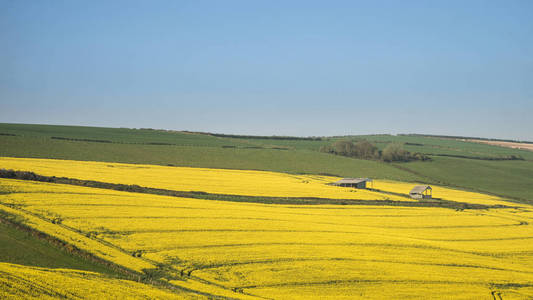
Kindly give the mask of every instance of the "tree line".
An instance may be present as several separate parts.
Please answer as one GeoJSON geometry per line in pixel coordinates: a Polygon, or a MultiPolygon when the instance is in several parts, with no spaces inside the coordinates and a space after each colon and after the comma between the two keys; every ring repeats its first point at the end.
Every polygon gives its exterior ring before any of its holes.
{"type": "Polygon", "coordinates": [[[417,160],[422,161],[431,160],[428,156],[418,152],[412,153],[404,149],[401,143],[389,143],[383,150],[379,150],[375,145],[366,140],[362,140],[355,142],[340,140],[342,141],[337,141],[329,145],[322,146],[319,151],[321,152],[330,153],[337,155],[362,159],[377,160],[381,160],[387,162],[402,162],[415,161],[417,160]]]}

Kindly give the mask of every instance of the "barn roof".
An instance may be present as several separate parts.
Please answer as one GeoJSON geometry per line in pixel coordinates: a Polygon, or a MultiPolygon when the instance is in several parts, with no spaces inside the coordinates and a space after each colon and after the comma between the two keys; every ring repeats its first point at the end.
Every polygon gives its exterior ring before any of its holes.
{"type": "Polygon", "coordinates": [[[424,192],[425,190],[429,189],[431,190],[432,188],[428,185],[416,185],[410,192],[410,194],[420,194],[424,192]]]}
{"type": "Polygon", "coordinates": [[[357,184],[359,183],[372,181],[372,179],[368,178],[344,178],[342,179],[337,181],[333,184],[357,184]]]}

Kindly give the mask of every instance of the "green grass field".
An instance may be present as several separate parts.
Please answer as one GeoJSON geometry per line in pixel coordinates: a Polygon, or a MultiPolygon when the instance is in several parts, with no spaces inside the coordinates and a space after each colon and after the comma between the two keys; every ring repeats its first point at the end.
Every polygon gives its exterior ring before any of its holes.
{"type": "Polygon", "coordinates": [[[380,162],[354,159],[307,150],[250,149],[195,146],[137,145],[131,144],[116,144],[55,140],[39,137],[32,138],[16,136],[0,136],[0,156],[17,157],[69,159],[74,160],[99,161],[199,167],[263,170],[296,173],[306,173],[315,174],[324,173],[342,176],[362,176],[412,181],[417,180],[418,176],[399,170],[388,164],[380,162]]]}
{"type": "Polygon", "coordinates": [[[533,160],[533,152],[525,150],[507,148],[496,146],[465,141],[454,139],[430,137],[402,135],[398,136],[384,135],[368,135],[364,136],[355,136],[356,139],[366,139],[376,143],[377,148],[384,148],[387,143],[393,142],[408,143],[403,145],[405,149],[412,152],[419,152],[430,155],[439,154],[445,154],[463,156],[475,158],[479,157],[486,158],[498,158],[512,155],[519,156],[527,160],[533,160]]]}
{"type": "Polygon", "coordinates": [[[0,262],[5,262],[23,265],[50,268],[65,268],[90,271],[112,275],[117,275],[111,270],[104,266],[74,255],[44,240],[37,238],[29,233],[0,222],[0,262]]]}
{"type": "Polygon", "coordinates": [[[452,158],[447,157],[434,157],[431,163],[416,162],[400,165],[419,174],[423,174],[434,181],[444,185],[463,187],[467,189],[490,193],[509,197],[529,203],[533,203],[532,186],[533,188],[533,163],[530,161],[492,161],[452,158]]]}
{"type": "Polygon", "coordinates": [[[105,142],[135,144],[166,144],[186,146],[210,146],[214,147],[229,146],[248,146],[247,143],[240,141],[232,141],[228,139],[220,138],[202,134],[146,129],[111,128],[97,127],[68,126],[48,125],[12,124],[0,123],[0,134],[10,134],[25,138],[32,138],[50,140],[50,137],[76,139],[82,140],[84,139],[105,142]]]}

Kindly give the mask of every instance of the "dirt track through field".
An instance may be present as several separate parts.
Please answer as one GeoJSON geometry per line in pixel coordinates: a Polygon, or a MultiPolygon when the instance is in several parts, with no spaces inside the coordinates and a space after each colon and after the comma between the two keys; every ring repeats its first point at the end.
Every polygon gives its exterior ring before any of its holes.
{"type": "Polygon", "coordinates": [[[506,142],[502,141],[488,141],[482,140],[470,139],[465,141],[480,143],[491,145],[494,145],[504,147],[516,149],[519,149],[533,151],[533,144],[529,143],[506,142]]]}

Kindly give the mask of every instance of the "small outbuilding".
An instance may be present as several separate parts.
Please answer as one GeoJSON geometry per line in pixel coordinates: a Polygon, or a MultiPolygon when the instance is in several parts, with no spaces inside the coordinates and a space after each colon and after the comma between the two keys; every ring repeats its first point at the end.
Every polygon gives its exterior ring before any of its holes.
{"type": "Polygon", "coordinates": [[[365,189],[367,188],[366,184],[368,182],[372,183],[372,179],[368,178],[344,178],[336,182],[332,183],[332,185],[344,187],[351,187],[361,189],[365,189]]]}
{"type": "Polygon", "coordinates": [[[420,185],[416,186],[411,190],[409,194],[411,198],[416,199],[431,199],[432,197],[432,188],[428,185],[420,185]]]}

